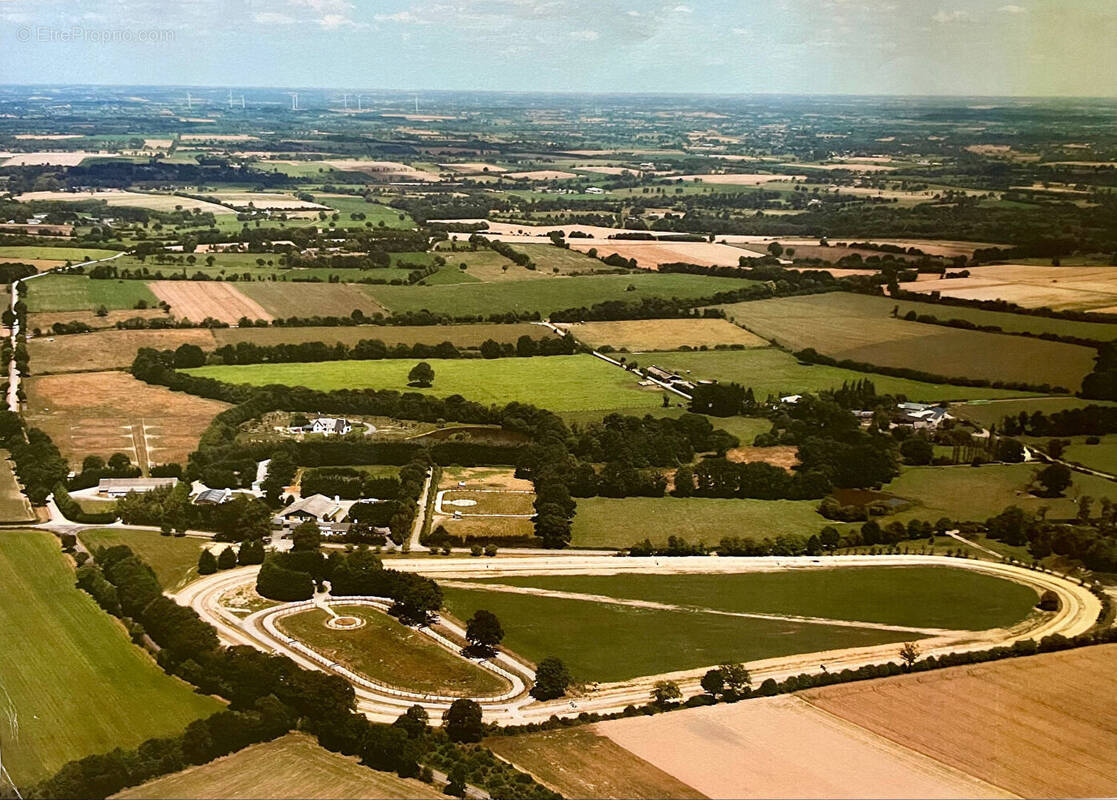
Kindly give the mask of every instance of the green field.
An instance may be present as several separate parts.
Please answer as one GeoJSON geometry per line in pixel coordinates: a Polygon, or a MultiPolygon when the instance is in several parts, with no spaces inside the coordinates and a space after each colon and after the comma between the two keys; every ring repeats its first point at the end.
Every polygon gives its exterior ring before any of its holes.
{"type": "Polygon", "coordinates": [[[588,355],[525,358],[481,359],[425,359],[436,371],[433,386],[426,389],[409,388],[407,374],[420,359],[407,359],[201,367],[186,372],[227,382],[257,385],[282,384],[307,387],[324,391],[369,388],[419,392],[444,397],[457,394],[481,403],[525,402],[553,410],[639,410],[661,406],[660,393],[641,389],[629,373],[588,355]]]}
{"type": "Polygon", "coordinates": [[[0,702],[3,711],[3,763],[20,786],[45,778],[67,761],[119,747],[134,747],[150,737],[176,735],[191,721],[221,710],[220,702],[194,693],[189,686],[163,673],[149,656],[132,644],[120,623],[97,607],[91,598],[74,587],[74,573],[61,554],[52,534],[33,532],[7,532],[0,539],[0,583],[8,601],[0,605],[0,702]]]}
{"type": "Polygon", "coordinates": [[[9,451],[0,451],[0,521],[7,522],[27,523],[36,520],[26,495],[22,493],[13,470],[9,451]]]}
{"type": "Polygon", "coordinates": [[[1012,626],[1026,617],[1037,600],[1036,592],[1027,586],[962,569],[943,567],[852,567],[842,568],[718,575],[655,575],[643,574],[543,576],[487,579],[483,582],[613,597],[732,612],[783,614],[907,626],[973,630],[1012,626]]]}
{"type": "Polygon", "coordinates": [[[32,245],[28,246],[0,246],[0,258],[7,259],[13,259],[22,258],[34,260],[49,260],[70,261],[75,264],[89,260],[106,258],[115,255],[121,251],[89,248],[55,247],[32,245]]]}
{"type": "Polygon", "coordinates": [[[982,521],[999,513],[1011,504],[1034,513],[1042,507],[1047,507],[1049,519],[1067,519],[1076,515],[1075,499],[1086,494],[1097,500],[1104,496],[1117,501],[1117,484],[1104,479],[1074,472],[1072,486],[1059,498],[1043,498],[1027,493],[1026,488],[1037,468],[1032,464],[1013,464],[1009,465],[990,465],[977,468],[967,467],[906,467],[897,478],[885,486],[884,490],[915,502],[916,506],[886,519],[906,520],[912,518],[934,521],[943,516],[962,521],[971,520],[982,521]]]}
{"type": "Polygon", "coordinates": [[[640,354],[639,363],[646,366],[655,365],[689,377],[739,383],[752,388],[759,401],[771,395],[776,397],[841,387],[842,383],[870,379],[880,394],[903,395],[912,400],[934,402],[953,399],[982,399],[1022,397],[1021,393],[1008,390],[957,386],[949,384],[929,383],[820,365],[803,364],[786,352],[773,348],[741,350],[681,351],[640,354]]]}
{"type": "Polygon", "coordinates": [[[658,610],[579,600],[445,587],[445,605],[457,619],[468,619],[478,608],[490,611],[500,619],[506,635],[502,646],[537,663],[549,655],[560,658],[578,681],[622,681],[645,675],[710,666],[729,661],[749,661],[807,652],[906,641],[922,637],[913,633],[746,618],[699,612],[658,610]]]}
{"type": "MultiPolygon", "coordinates": [[[[200,273],[216,280],[224,280],[234,276],[239,285],[251,281],[283,282],[314,281],[328,282],[335,278],[341,282],[358,282],[364,280],[376,280],[388,282],[395,280],[406,281],[412,270],[400,268],[384,268],[367,270],[321,267],[292,268],[280,265],[278,254],[237,253],[233,254],[216,254],[213,265],[206,264],[206,256],[198,254],[196,264],[163,264],[151,259],[143,261],[133,257],[124,257],[112,263],[120,269],[138,270],[147,269],[156,280],[158,272],[165,278],[176,275],[188,277],[200,273]],[[256,264],[257,259],[264,260],[264,264],[256,264]]],[[[428,257],[426,253],[401,255],[428,257]]],[[[428,258],[416,258],[425,263],[428,258]]]]}
{"type": "Polygon", "coordinates": [[[645,538],[662,545],[670,535],[680,536],[693,543],[701,541],[712,546],[727,536],[760,539],[790,534],[810,535],[818,532],[827,522],[816,512],[817,502],[811,501],[698,498],[619,498],[578,498],[573,527],[572,545],[579,547],[628,547],[645,538]]]}
{"type": "Polygon", "coordinates": [[[524,334],[536,339],[550,335],[547,329],[530,323],[502,324],[482,324],[473,325],[423,326],[286,327],[217,329],[213,332],[219,346],[245,341],[264,346],[287,343],[322,342],[329,344],[342,343],[352,345],[362,340],[378,339],[390,346],[401,343],[434,345],[449,341],[460,347],[479,347],[486,339],[513,343],[524,334]]]}
{"type": "Polygon", "coordinates": [[[111,310],[135,308],[137,303],[142,300],[150,307],[155,307],[158,301],[145,282],[137,280],[95,280],[79,275],[55,275],[51,274],[28,282],[27,303],[29,312],[41,312],[83,310],[94,310],[102,305],[111,310]]]}
{"type": "Polygon", "coordinates": [[[1062,459],[1067,461],[1085,466],[1089,468],[1112,474],[1117,474],[1117,436],[1100,437],[1101,441],[1097,444],[1092,445],[1084,443],[1087,437],[1070,437],[1071,444],[1065,449],[1062,459]]]}
{"type": "Polygon", "coordinates": [[[759,335],[793,351],[811,347],[831,357],[890,367],[909,368],[950,377],[1052,385],[1077,390],[1083,377],[1092,370],[1096,353],[1093,348],[1037,339],[973,331],[895,319],[875,308],[867,308],[859,295],[843,292],[730,304],[722,307],[732,321],[759,335]]]}
{"type": "MultiPolygon", "coordinates": [[[[644,273],[625,275],[603,275],[435,286],[370,286],[365,288],[382,305],[394,312],[429,310],[433,312],[457,316],[468,315],[484,315],[511,311],[548,313],[567,308],[587,306],[611,300],[637,302],[646,297],[664,297],[695,298],[752,285],[744,280],[681,274],[644,273]]],[[[446,253],[447,261],[452,264],[454,254],[446,253]]]]}
{"type": "Polygon", "coordinates": [[[175,591],[196,576],[196,568],[201,549],[208,542],[194,537],[165,537],[155,531],[115,529],[93,529],[83,531],[78,535],[81,542],[92,552],[98,547],[109,547],[121,544],[127,545],[154,570],[161,585],[168,591],[175,591]]]}
{"type": "Polygon", "coordinates": [[[367,607],[333,605],[338,615],[357,617],[365,621],[364,627],[348,631],[327,628],[328,613],[321,608],[281,618],[279,625],[284,632],[331,659],[376,682],[415,692],[461,696],[499,695],[510,687],[507,681],[436,644],[424,634],[402,624],[383,612],[367,607]]]}
{"type": "Polygon", "coordinates": [[[548,244],[517,244],[512,248],[529,256],[540,271],[551,273],[570,274],[586,273],[596,270],[608,269],[608,266],[576,250],[561,248],[548,244]]]}

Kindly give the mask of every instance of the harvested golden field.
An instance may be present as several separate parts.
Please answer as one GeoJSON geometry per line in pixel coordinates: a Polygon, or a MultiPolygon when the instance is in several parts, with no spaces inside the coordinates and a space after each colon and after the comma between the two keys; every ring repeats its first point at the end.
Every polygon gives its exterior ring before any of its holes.
{"type": "Polygon", "coordinates": [[[74,202],[78,201],[101,200],[111,207],[118,206],[136,207],[159,211],[171,211],[177,208],[222,214],[232,213],[230,209],[218,204],[192,198],[168,194],[145,193],[119,190],[98,190],[77,192],[57,191],[40,191],[24,193],[17,198],[22,202],[28,202],[33,200],[74,202]]]}
{"type": "Polygon", "coordinates": [[[229,213],[227,206],[241,210],[251,208],[269,210],[332,210],[327,206],[301,200],[289,194],[277,193],[249,192],[216,192],[209,195],[224,213],[229,213]]]}
{"type": "Polygon", "coordinates": [[[511,179],[537,181],[564,180],[578,177],[575,173],[558,170],[536,170],[532,171],[509,173],[505,176],[511,179]]]}
{"type": "Polygon", "coordinates": [[[143,309],[110,310],[105,317],[98,316],[92,311],[33,312],[28,314],[28,326],[33,333],[36,329],[49,334],[52,325],[56,323],[82,322],[96,329],[111,328],[115,327],[116,323],[137,317],[145,319],[163,318],[168,315],[160,308],[143,309]]]}
{"type": "Polygon", "coordinates": [[[888,367],[911,368],[951,378],[981,378],[993,381],[1018,381],[1032,384],[1047,383],[1076,391],[1085,375],[1092,370],[1096,353],[1092,348],[1031,338],[953,328],[898,319],[868,308],[859,296],[846,293],[828,294],[737,303],[722,307],[733,322],[794,351],[811,348],[829,356],[888,367]]]}
{"type": "Polygon", "coordinates": [[[195,322],[200,322],[207,318],[211,318],[235,325],[243,316],[253,320],[261,319],[269,321],[274,318],[262,305],[247,296],[232,284],[218,281],[153,281],[148,286],[159,300],[168,303],[172,315],[179,319],[189,319],[195,322]]]}
{"type": "Polygon", "coordinates": [[[755,447],[743,442],[744,446],[728,450],[726,456],[729,461],[740,463],[767,463],[790,471],[800,463],[798,456],[798,446],[782,445],[766,447],[755,447]]]}
{"type": "Polygon", "coordinates": [[[140,467],[169,462],[185,462],[186,456],[196,448],[200,435],[216,415],[229,407],[226,403],[196,397],[143,383],[122,372],[93,372],[28,378],[24,383],[28,398],[26,416],[29,425],[45,430],[71,464],[79,464],[86,455],[95,454],[106,458],[116,452],[124,452],[140,467]]]}
{"type": "Polygon", "coordinates": [[[87,158],[94,157],[106,158],[117,157],[112,154],[80,151],[72,151],[68,152],[35,152],[15,154],[2,163],[4,167],[53,165],[54,166],[77,166],[87,158]]]}
{"type": "Polygon", "coordinates": [[[769,343],[760,337],[723,319],[658,319],[653,320],[613,321],[565,324],[559,326],[573,334],[577,339],[594,347],[609,345],[616,349],[625,349],[633,352],[675,350],[685,346],[697,349],[703,346],[713,348],[719,345],[741,345],[745,347],[765,347],[769,343]]]}
{"type": "Polygon", "coordinates": [[[818,709],[793,695],[607,722],[593,726],[594,730],[707,796],[717,798],[985,798],[1010,796],[1001,790],[818,709]]]}
{"type": "Polygon", "coordinates": [[[488,740],[484,743],[499,756],[531,774],[541,783],[567,797],[608,799],[617,798],[681,800],[706,796],[589,728],[580,727],[563,730],[497,737],[488,740]]]}
{"type": "Polygon", "coordinates": [[[526,335],[534,339],[545,337],[548,332],[546,328],[528,323],[502,324],[474,324],[430,326],[383,326],[369,325],[346,327],[297,327],[241,328],[214,329],[213,334],[217,346],[247,342],[265,346],[288,343],[321,342],[329,344],[343,343],[352,345],[362,340],[377,339],[391,346],[399,343],[436,345],[449,340],[458,347],[478,347],[489,338],[499,342],[515,342],[520,337],[526,335]]]}
{"type": "MultiPolygon", "coordinates": [[[[436,182],[441,181],[441,177],[433,173],[416,169],[400,162],[374,161],[359,159],[342,159],[340,160],[325,160],[321,162],[316,162],[338,171],[349,172],[360,172],[373,176],[380,176],[395,181],[420,182],[436,182]]],[[[290,162],[297,164],[306,162],[290,162]]]]}
{"type": "Polygon", "coordinates": [[[1025,797],[1111,797],[1117,795],[1117,773],[1113,761],[1117,748],[1117,695],[1112,690],[1112,676],[1117,668],[1117,644],[1102,646],[809,691],[800,695],[811,705],[1006,790],[1025,797]]]}
{"type": "Polygon", "coordinates": [[[442,798],[446,797],[429,785],[413,779],[402,779],[391,773],[374,770],[360,765],[358,760],[325,750],[309,735],[292,733],[270,742],[254,745],[209,763],[187,769],[120,792],[114,798],[143,798],[147,800],[172,800],[176,798],[190,798],[197,800],[407,800],[411,798],[442,798]]]}
{"type": "Polygon", "coordinates": [[[442,163],[437,166],[457,172],[470,174],[477,173],[502,173],[507,171],[506,169],[489,163],[479,162],[459,162],[455,163],[442,163]]]}
{"type": "Polygon", "coordinates": [[[662,264],[680,262],[706,266],[716,266],[737,267],[741,257],[758,257],[765,254],[758,248],[754,251],[746,248],[707,242],[655,242],[622,240],[598,241],[573,239],[569,242],[572,249],[585,252],[595,248],[601,257],[615,253],[626,259],[635,259],[639,268],[656,269],[662,264]]]}
{"type": "Polygon", "coordinates": [[[66,261],[46,259],[34,259],[11,257],[0,257],[0,263],[17,263],[28,264],[34,267],[40,272],[51,270],[65,265],[66,261]]]}
{"type": "Polygon", "coordinates": [[[970,277],[919,282],[910,286],[911,290],[921,292],[937,291],[947,296],[978,300],[1004,300],[1028,307],[1045,306],[1056,309],[1084,309],[1104,311],[1111,313],[1117,312],[1117,267],[1068,267],[1007,265],[970,268],[970,277]]]}
{"type": "Polygon", "coordinates": [[[263,319],[316,316],[348,316],[358,308],[367,315],[384,312],[384,308],[358,285],[319,283],[302,283],[295,285],[285,282],[272,282],[257,281],[242,284],[241,291],[267,315],[263,319]]]}
{"type": "Polygon", "coordinates": [[[140,348],[148,347],[161,350],[174,349],[183,344],[194,344],[208,351],[217,347],[213,333],[208,329],[175,329],[171,330],[112,330],[93,333],[38,337],[28,340],[28,350],[34,366],[34,373],[39,375],[65,372],[96,371],[126,368],[130,366],[140,348]]]}
{"type": "Polygon", "coordinates": [[[680,180],[688,183],[695,182],[717,185],[739,185],[754,186],[776,181],[798,180],[803,181],[808,180],[806,175],[786,175],[755,173],[715,173],[713,174],[694,174],[678,176],[666,176],[672,180],[680,180]]]}

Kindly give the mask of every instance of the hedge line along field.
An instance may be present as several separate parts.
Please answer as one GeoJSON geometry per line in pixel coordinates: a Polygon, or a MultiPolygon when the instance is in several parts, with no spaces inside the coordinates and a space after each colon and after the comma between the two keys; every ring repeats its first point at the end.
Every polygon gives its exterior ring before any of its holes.
{"type": "Polygon", "coordinates": [[[817,533],[827,522],[816,511],[817,501],[767,500],[704,498],[621,498],[578,498],[571,543],[578,547],[605,547],[626,548],[647,537],[655,544],[664,544],[669,535],[681,536],[690,542],[704,542],[712,546],[725,536],[755,534],[759,537],[817,533]],[[625,526],[618,525],[617,520],[626,520],[625,526]]]}
{"type": "Polygon", "coordinates": [[[74,573],[60,552],[56,537],[45,532],[8,532],[0,540],[0,582],[6,595],[19,601],[0,604],[0,706],[4,713],[3,764],[19,787],[49,776],[67,761],[119,747],[131,748],[151,737],[177,735],[188,723],[222,709],[220,702],[196,693],[186,684],[165,674],[144,651],[132,644],[120,623],[97,607],[93,600],[74,586],[74,573]]]}
{"type": "Polygon", "coordinates": [[[1117,703],[1110,678],[1117,667],[1117,645],[1105,645],[1010,660],[811,690],[798,695],[811,705],[880,736],[1023,797],[1078,797],[1113,796],[1117,788],[1113,767],[1113,753],[1117,751],[1117,703]]]}
{"type": "Polygon", "coordinates": [[[83,275],[57,275],[53,274],[38,278],[27,283],[27,304],[29,313],[44,312],[94,310],[102,306],[109,310],[133,309],[141,302],[150,307],[157,306],[158,300],[145,282],[137,280],[93,280],[83,275]]]}
{"type": "Polygon", "coordinates": [[[54,337],[40,337],[29,339],[26,345],[37,375],[69,372],[122,369],[130,366],[140,348],[174,349],[184,344],[193,344],[209,352],[216,347],[215,335],[208,329],[171,329],[167,330],[109,330],[83,334],[70,334],[54,337]]]}
{"type": "Polygon", "coordinates": [[[968,419],[986,428],[995,425],[999,425],[1005,416],[1018,416],[1022,411],[1030,416],[1037,411],[1049,415],[1065,410],[1082,408],[1091,405],[1111,406],[1115,404],[1106,401],[1068,397],[1036,397],[1029,399],[968,402],[951,404],[949,412],[953,415],[968,419]]]}
{"type": "Polygon", "coordinates": [[[669,611],[590,601],[444,586],[445,605],[457,620],[466,620],[478,609],[487,609],[499,618],[506,634],[503,646],[536,663],[548,656],[560,657],[576,680],[611,682],[729,662],[757,660],[788,655],[921,639],[918,634],[871,628],[807,624],[688,611],[669,611]]]}
{"type": "Polygon", "coordinates": [[[767,347],[767,341],[725,320],[700,318],[690,319],[629,320],[564,324],[559,326],[573,335],[580,341],[597,348],[607,345],[618,350],[639,351],[666,351],[687,347],[691,348],[725,346],[731,345],[749,348],[767,347]]]}
{"type": "MultiPolygon", "coordinates": [[[[163,536],[157,530],[86,529],[80,532],[77,537],[91,553],[99,547],[110,547],[122,544],[127,545],[154,570],[161,585],[168,591],[176,591],[196,576],[196,568],[201,549],[211,542],[193,537],[173,537],[163,536]]],[[[227,545],[217,545],[217,552],[227,545]]]]}
{"type": "Polygon", "coordinates": [[[563,730],[543,731],[512,736],[498,736],[485,740],[484,744],[499,756],[531,774],[540,782],[567,797],[628,798],[635,800],[697,800],[706,796],[586,726],[563,730]]]}
{"type": "Polygon", "coordinates": [[[1009,332],[1026,332],[1038,335],[1044,333],[1108,341],[1117,339],[1117,323],[1089,322],[1052,318],[1034,315],[989,311],[970,307],[941,305],[929,302],[915,302],[907,300],[897,300],[889,297],[842,293],[842,307],[851,311],[859,310],[867,317],[890,317],[894,308],[902,316],[913,310],[917,315],[930,315],[944,321],[955,319],[965,320],[978,325],[996,325],[1009,332]]]}
{"type": "Polygon", "coordinates": [[[868,314],[857,296],[846,293],[830,293],[823,295],[775,299],[722,306],[731,320],[755,333],[792,350],[811,348],[830,356],[889,367],[909,368],[951,377],[1050,384],[1077,390],[1083,377],[1092,370],[1096,353],[1093,348],[1056,342],[945,327],[868,314]]]}
{"type": "Polygon", "coordinates": [[[336,798],[361,798],[365,800],[395,800],[402,798],[433,800],[446,797],[431,786],[416,779],[402,779],[392,773],[371,769],[361,765],[356,757],[348,757],[323,749],[310,735],[292,733],[271,741],[254,745],[206,764],[190,768],[123,791],[113,796],[121,800],[176,800],[180,798],[222,798],[226,800],[332,800],[336,798]]]}
{"type": "Polygon", "coordinates": [[[774,348],[756,348],[745,350],[722,350],[698,352],[659,352],[642,354],[638,362],[644,366],[655,365],[675,372],[687,378],[706,379],[737,383],[752,388],[758,400],[770,397],[840,388],[843,383],[870,379],[880,394],[902,395],[914,401],[936,402],[954,399],[995,399],[1025,397],[1022,392],[984,387],[969,387],[943,383],[932,383],[801,362],[787,352],[774,348]]]}
{"type": "Polygon", "coordinates": [[[1039,598],[1032,588],[999,578],[950,567],[932,566],[924,567],[861,567],[714,575],[654,575],[642,574],[541,576],[486,579],[477,583],[493,583],[726,611],[809,616],[894,625],[965,630],[980,630],[1011,627],[1026,618],[1039,598]]]}
{"type": "Polygon", "coordinates": [[[444,397],[457,394],[481,403],[523,402],[554,410],[643,409],[661,406],[660,392],[641,388],[629,373],[588,355],[479,359],[404,359],[201,367],[184,372],[236,384],[303,386],[324,391],[369,388],[419,392],[444,397]],[[434,368],[435,378],[432,387],[419,388],[408,385],[408,372],[420,361],[426,361],[434,368]]]}
{"type": "Polygon", "coordinates": [[[409,691],[431,694],[472,697],[501,694],[511,687],[507,681],[470,661],[439,646],[425,635],[404,625],[385,613],[366,606],[343,606],[335,604],[331,607],[338,615],[360,618],[366,624],[353,630],[338,630],[325,627],[331,616],[321,608],[283,617],[278,624],[285,633],[330,659],[373,681],[409,691]]]}
{"type": "Polygon", "coordinates": [[[557,310],[586,306],[613,300],[636,302],[648,297],[697,298],[754,285],[750,280],[681,274],[635,273],[620,275],[599,275],[564,278],[441,286],[369,286],[363,287],[379,303],[392,312],[428,310],[435,313],[459,316],[511,312],[538,312],[544,315],[557,310]]]}
{"type": "Polygon", "coordinates": [[[482,324],[423,326],[368,325],[349,327],[284,327],[215,329],[213,335],[217,346],[247,342],[263,346],[312,342],[323,342],[330,345],[341,343],[353,345],[362,340],[381,340],[389,346],[422,344],[435,345],[448,341],[460,348],[476,348],[489,339],[503,343],[515,343],[522,335],[537,339],[550,336],[548,329],[528,323],[502,324],[482,324]]]}

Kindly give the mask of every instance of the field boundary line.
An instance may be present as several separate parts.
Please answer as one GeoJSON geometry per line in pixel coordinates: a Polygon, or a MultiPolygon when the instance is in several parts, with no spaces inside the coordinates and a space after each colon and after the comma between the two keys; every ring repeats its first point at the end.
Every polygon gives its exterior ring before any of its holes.
{"type": "Polygon", "coordinates": [[[840,627],[850,627],[919,634],[929,636],[940,636],[960,633],[959,629],[926,628],[808,616],[775,614],[759,612],[736,612],[696,606],[691,606],[598,595],[521,587],[504,584],[481,584],[455,580],[440,580],[441,584],[450,588],[482,590],[602,603],[665,611],[700,613],[745,618],[840,627]]]}

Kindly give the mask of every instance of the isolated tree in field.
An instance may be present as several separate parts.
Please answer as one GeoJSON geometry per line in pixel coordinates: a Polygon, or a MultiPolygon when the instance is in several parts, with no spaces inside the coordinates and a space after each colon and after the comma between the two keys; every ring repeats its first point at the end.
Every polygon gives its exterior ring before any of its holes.
{"type": "Polygon", "coordinates": [[[652,690],[651,696],[655,704],[662,706],[681,699],[682,695],[681,691],[676,683],[672,681],[657,681],[652,690]]]}
{"type": "Polygon", "coordinates": [[[822,529],[819,536],[822,546],[828,549],[833,549],[837,547],[840,542],[840,535],[837,529],[832,526],[827,526],[822,529]]]}
{"type": "Polygon", "coordinates": [[[446,734],[451,741],[460,742],[477,742],[482,739],[484,732],[482,709],[478,703],[467,699],[459,699],[454,701],[443,715],[443,721],[446,734]]]}
{"type": "Polygon", "coordinates": [[[999,461],[1011,463],[1019,463],[1024,461],[1024,446],[1017,440],[1009,438],[1002,438],[998,440],[995,451],[995,459],[999,461]]]}
{"type": "Polygon", "coordinates": [[[430,387],[433,383],[435,376],[434,369],[426,362],[420,362],[413,367],[408,375],[409,385],[421,387],[430,387]]]}
{"type": "Polygon", "coordinates": [[[504,632],[500,623],[496,616],[490,612],[482,609],[475,612],[467,623],[466,637],[472,647],[481,652],[488,654],[493,653],[504,637],[504,632]]]}
{"type": "Polygon", "coordinates": [[[216,564],[219,570],[225,570],[235,568],[238,563],[237,555],[232,547],[225,547],[218,556],[216,564]]]}
{"type": "Polygon", "coordinates": [[[1049,497],[1058,497],[1072,484],[1072,477],[1070,469],[1062,464],[1054,463],[1037,472],[1035,480],[1043,489],[1044,494],[1049,497]]]}
{"type": "Polygon", "coordinates": [[[904,644],[899,653],[901,659],[906,670],[910,670],[915,663],[919,660],[920,654],[920,650],[918,646],[915,642],[909,642],[904,644]]]}
{"type": "Polygon", "coordinates": [[[768,245],[767,249],[769,253],[773,256],[778,258],[783,254],[784,250],[783,246],[779,243],[774,241],[768,245]]]}
{"type": "Polygon", "coordinates": [[[199,556],[197,570],[200,575],[207,575],[214,574],[218,569],[217,559],[209,549],[203,549],[199,556]]]}
{"type": "Polygon", "coordinates": [[[720,669],[715,668],[707,671],[701,679],[700,684],[704,691],[708,694],[714,697],[718,697],[722,692],[724,688],[724,677],[720,669]]]}
{"type": "Polygon", "coordinates": [[[531,695],[540,700],[548,700],[564,696],[571,681],[571,677],[562,661],[553,657],[549,657],[542,660],[537,667],[535,684],[531,690],[531,695]]]}
{"type": "Polygon", "coordinates": [[[291,536],[292,542],[292,549],[295,551],[315,551],[319,549],[321,538],[321,533],[317,524],[311,521],[300,523],[293,531],[291,536]]]}

